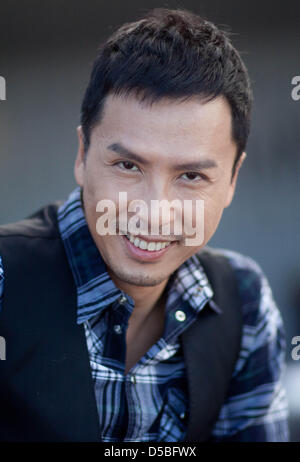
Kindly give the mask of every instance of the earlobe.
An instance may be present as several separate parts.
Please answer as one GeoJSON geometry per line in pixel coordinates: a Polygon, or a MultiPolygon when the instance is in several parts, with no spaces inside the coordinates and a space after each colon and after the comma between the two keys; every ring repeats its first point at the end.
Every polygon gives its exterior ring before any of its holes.
{"type": "Polygon", "coordinates": [[[75,179],[78,185],[82,187],[83,187],[84,169],[84,147],[83,138],[82,127],[78,125],[77,129],[78,141],[78,149],[74,167],[74,173],[75,179]]]}
{"type": "Polygon", "coordinates": [[[79,150],[82,158],[83,160],[84,158],[84,153],[85,155],[84,146],[84,137],[81,124],[79,125],[76,130],[77,131],[78,141],[78,152],[79,150]]]}

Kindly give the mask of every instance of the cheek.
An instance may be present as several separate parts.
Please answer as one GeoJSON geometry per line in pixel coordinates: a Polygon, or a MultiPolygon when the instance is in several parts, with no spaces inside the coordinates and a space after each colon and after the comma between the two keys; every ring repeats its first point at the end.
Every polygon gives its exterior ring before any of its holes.
{"type": "MultiPolygon", "coordinates": [[[[198,216],[201,221],[202,226],[204,226],[204,238],[205,244],[209,240],[216,230],[220,221],[224,207],[223,200],[222,196],[216,195],[211,196],[203,198],[204,203],[203,208],[203,214],[199,212],[198,216]]],[[[194,227],[196,224],[196,219],[197,215],[195,211],[193,214],[194,227]]]]}
{"type": "MultiPolygon", "coordinates": [[[[99,202],[103,201],[102,209],[104,213],[104,200],[111,204],[113,203],[116,209],[118,208],[118,204],[119,192],[118,188],[110,181],[104,176],[99,176],[92,172],[87,172],[86,180],[84,186],[84,195],[86,208],[89,210],[89,215],[94,217],[94,219],[97,214],[97,217],[100,216],[99,202]],[[97,206],[99,212],[97,212],[97,206]]],[[[108,210],[110,214],[113,209],[111,206],[108,210]]]]}
{"type": "Polygon", "coordinates": [[[208,239],[213,235],[217,228],[221,219],[224,208],[222,203],[215,203],[215,202],[205,208],[204,216],[205,232],[206,239],[208,239]]]}

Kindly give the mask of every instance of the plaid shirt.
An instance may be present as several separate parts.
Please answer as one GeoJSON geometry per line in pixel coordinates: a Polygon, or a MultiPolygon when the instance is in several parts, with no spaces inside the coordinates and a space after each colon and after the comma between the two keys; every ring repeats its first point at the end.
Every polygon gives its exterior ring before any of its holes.
{"type": "MultiPolygon", "coordinates": [[[[195,320],[201,309],[212,309],[220,314],[221,310],[212,300],[213,292],[197,254],[188,259],[171,276],[167,285],[167,300],[165,310],[165,325],[163,335],[125,375],[126,330],[134,305],[133,299],[117,287],[108,274],[106,266],[89,232],[81,202],[81,190],[77,187],[58,211],[59,228],[77,289],[77,324],[84,324],[101,430],[100,440],[104,442],[161,441],[170,442],[183,441],[187,429],[188,411],[187,386],[184,361],[179,336],[195,320]]],[[[282,375],[285,369],[285,337],[281,315],[274,301],[268,281],[258,264],[252,259],[234,251],[218,249],[228,260],[235,271],[242,299],[243,315],[243,327],[241,348],[226,398],[211,436],[212,441],[289,441],[289,432],[287,422],[288,410],[287,399],[282,383],[282,375]]],[[[0,257],[0,302],[3,295],[4,276],[0,257]]]]}

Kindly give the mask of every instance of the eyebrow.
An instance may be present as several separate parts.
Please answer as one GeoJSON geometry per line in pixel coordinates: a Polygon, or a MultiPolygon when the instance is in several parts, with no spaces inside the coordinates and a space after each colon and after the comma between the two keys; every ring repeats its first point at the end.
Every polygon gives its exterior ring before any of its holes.
{"type": "MultiPolygon", "coordinates": [[[[218,166],[214,159],[204,159],[203,160],[173,165],[172,169],[176,171],[185,170],[201,170],[211,168],[215,168],[218,166]]],[[[150,165],[150,161],[131,151],[119,143],[113,143],[106,148],[113,151],[123,157],[125,157],[138,162],[145,165],[150,165]]]]}

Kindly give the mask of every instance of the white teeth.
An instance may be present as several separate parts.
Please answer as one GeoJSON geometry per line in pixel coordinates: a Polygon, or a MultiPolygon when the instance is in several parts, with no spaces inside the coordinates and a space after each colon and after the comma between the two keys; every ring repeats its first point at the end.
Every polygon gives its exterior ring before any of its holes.
{"type": "Polygon", "coordinates": [[[147,242],[143,240],[136,237],[136,238],[132,235],[131,234],[127,234],[127,238],[129,239],[131,243],[137,247],[143,249],[141,250],[156,251],[163,249],[171,244],[170,242],[147,242]]]}
{"type": "Polygon", "coordinates": [[[147,248],[147,243],[145,241],[141,240],[140,240],[139,244],[139,248],[143,249],[141,250],[146,250],[147,248]]]}
{"type": "Polygon", "coordinates": [[[149,244],[148,242],[147,249],[148,251],[152,251],[156,250],[156,243],[152,242],[150,242],[149,244]]]}

